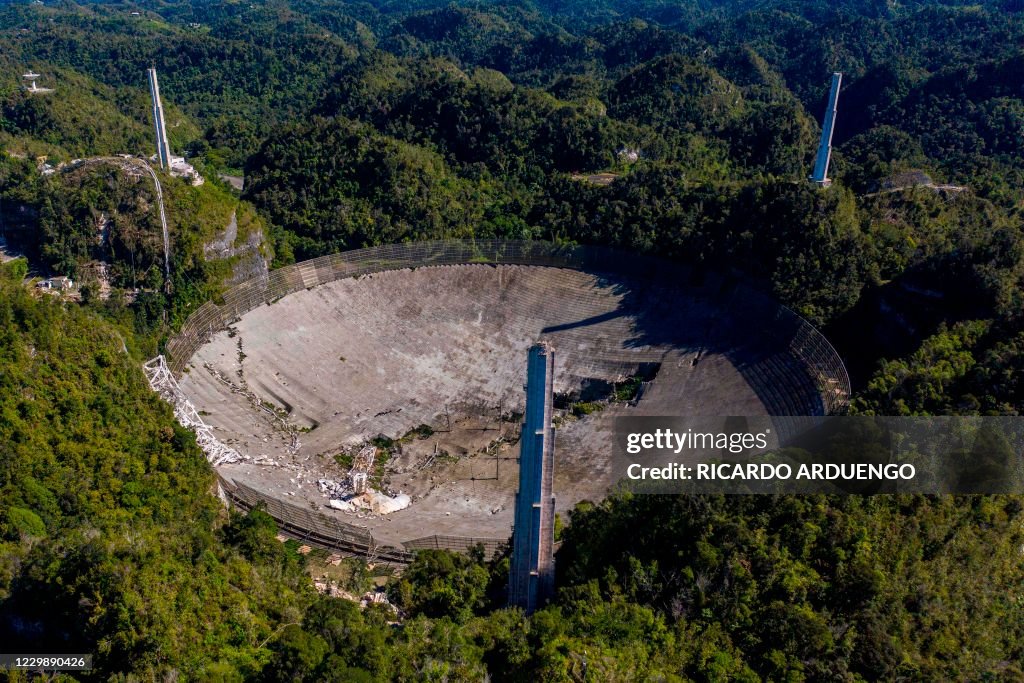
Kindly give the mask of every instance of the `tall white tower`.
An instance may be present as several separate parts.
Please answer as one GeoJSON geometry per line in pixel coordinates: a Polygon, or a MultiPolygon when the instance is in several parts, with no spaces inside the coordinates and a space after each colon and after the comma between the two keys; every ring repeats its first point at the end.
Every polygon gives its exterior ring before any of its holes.
{"type": "Polygon", "coordinates": [[[837,104],[842,77],[842,73],[837,72],[833,74],[830,92],[822,127],[822,133],[815,165],[813,173],[809,180],[823,187],[829,186],[831,182],[827,175],[831,156],[833,132],[837,109],[837,104]]]}
{"type": "Polygon", "coordinates": [[[160,95],[157,74],[155,68],[149,68],[147,73],[152,102],[154,123],[157,146],[157,155],[161,168],[168,169],[171,164],[171,153],[166,131],[164,115],[160,95]]]}

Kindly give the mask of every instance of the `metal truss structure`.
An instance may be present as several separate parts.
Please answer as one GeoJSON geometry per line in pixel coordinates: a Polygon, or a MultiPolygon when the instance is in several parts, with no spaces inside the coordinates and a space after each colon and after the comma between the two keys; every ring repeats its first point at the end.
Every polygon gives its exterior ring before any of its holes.
{"type": "Polygon", "coordinates": [[[245,458],[236,450],[222,443],[214,434],[212,428],[203,421],[194,406],[179,387],[162,354],[142,365],[144,372],[152,389],[163,399],[173,406],[175,416],[179,423],[195,433],[197,443],[204,452],[209,462],[214,466],[241,461],[245,458]]]}
{"type": "Polygon", "coordinates": [[[365,493],[368,488],[368,479],[370,470],[373,468],[376,452],[376,447],[371,444],[363,448],[355,457],[351,468],[348,474],[354,494],[360,494],[365,493]]]}

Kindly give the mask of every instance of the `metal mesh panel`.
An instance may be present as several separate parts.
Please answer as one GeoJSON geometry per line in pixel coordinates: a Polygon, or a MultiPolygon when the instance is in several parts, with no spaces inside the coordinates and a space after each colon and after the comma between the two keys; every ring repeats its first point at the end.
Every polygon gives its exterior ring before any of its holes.
{"type": "Polygon", "coordinates": [[[509,539],[439,535],[434,535],[403,542],[402,544],[407,550],[412,551],[430,549],[440,549],[458,552],[466,552],[476,546],[482,546],[485,558],[491,559],[508,545],[509,539]]]}
{"type": "Polygon", "coordinates": [[[287,503],[267,495],[245,484],[220,479],[222,489],[229,500],[235,505],[247,511],[260,506],[277,522],[280,531],[303,542],[329,549],[350,552],[390,562],[407,563],[411,561],[416,550],[439,549],[465,553],[475,546],[482,546],[485,558],[490,559],[503,550],[509,539],[439,535],[434,535],[403,542],[404,550],[379,544],[369,531],[315,511],[287,503]]]}
{"type": "Polygon", "coordinates": [[[412,561],[412,553],[387,546],[379,545],[366,529],[349,524],[315,511],[290,504],[266,495],[242,483],[229,482],[221,479],[222,488],[232,503],[248,511],[261,505],[269,515],[274,518],[282,532],[304,542],[333,550],[340,550],[386,561],[406,563],[412,561]]]}
{"type": "MultiPolygon", "coordinates": [[[[268,275],[236,285],[224,294],[222,305],[206,302],[189,317],[178,334],[169,340],[166,349],[169,367],[177,375],[183,371],[193,354],[215,334],[259,305],[274,302],[292,293],[337,280],[395,269],[476,263],[545,266],[628,276],[647,280],[685,284],[691,275],[688,269],[663,259],[596,246],[569,246],[537,241],[479,240],[457,240],[391,244],[324,256],[272,271],[268,275]]],[[[795,313],[748,287],[740,285],[728,302],[723,302],[724,313],[732,313],[753,334],[766,334],[783,344],[803,366],[794,372],[804,373],[816,389],[815,406],[798,402],[786,408],[785,414],[801,414],[797,410],[834,414],[846,411],[850,393],[849,377],[839,355],[827,340],[812,326],[795,313]]],[[[710,276],[703,284],[704,289],[715,289],[723,281],[710,276]]]]}

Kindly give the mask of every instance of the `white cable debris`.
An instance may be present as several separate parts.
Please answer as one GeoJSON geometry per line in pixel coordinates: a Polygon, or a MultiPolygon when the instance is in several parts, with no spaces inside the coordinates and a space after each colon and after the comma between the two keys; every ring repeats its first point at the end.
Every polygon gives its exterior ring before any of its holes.
{"type": "Polygon", "coordinates": [[[179,423],[195,433],[197,443],[204,452],[209,462],[214,466],[231,463],[239,462],[245,459],[238,451],[222,443],[214,434],[212,428],[203,421],[194,406],[181,390],[168,367],[164,355],[159,355],[142,366],[151,387],[159,396],[173,406],[175,416],[179,423]]]}

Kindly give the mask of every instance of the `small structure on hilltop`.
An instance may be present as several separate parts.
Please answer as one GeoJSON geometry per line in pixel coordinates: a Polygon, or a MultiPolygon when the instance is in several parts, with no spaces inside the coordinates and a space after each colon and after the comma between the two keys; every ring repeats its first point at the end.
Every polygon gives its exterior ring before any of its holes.
{"type": "Polygon", "coordinates": [[[528,615],[543,606],[553,593],[554,579],[553,543],[555,499],[553,492],[554,429],[552,423],[554,367],[554,351],[549,344],[541,342],[530,348],[528,357],[525,416],[520,443],[520,468],[519,487],[516,497],[509,584],[509,605],[521,607],[528,615]]]}
{"type": "Polygon", "coordinates": [[[37,84],[37,80],[41,78],[40,74],[30,71],[22,75],[22,78],[28,82],[24,87],[25,91],[31,94],[47,94],[53,92],[52,88],[39,87],[37,84]]]}

